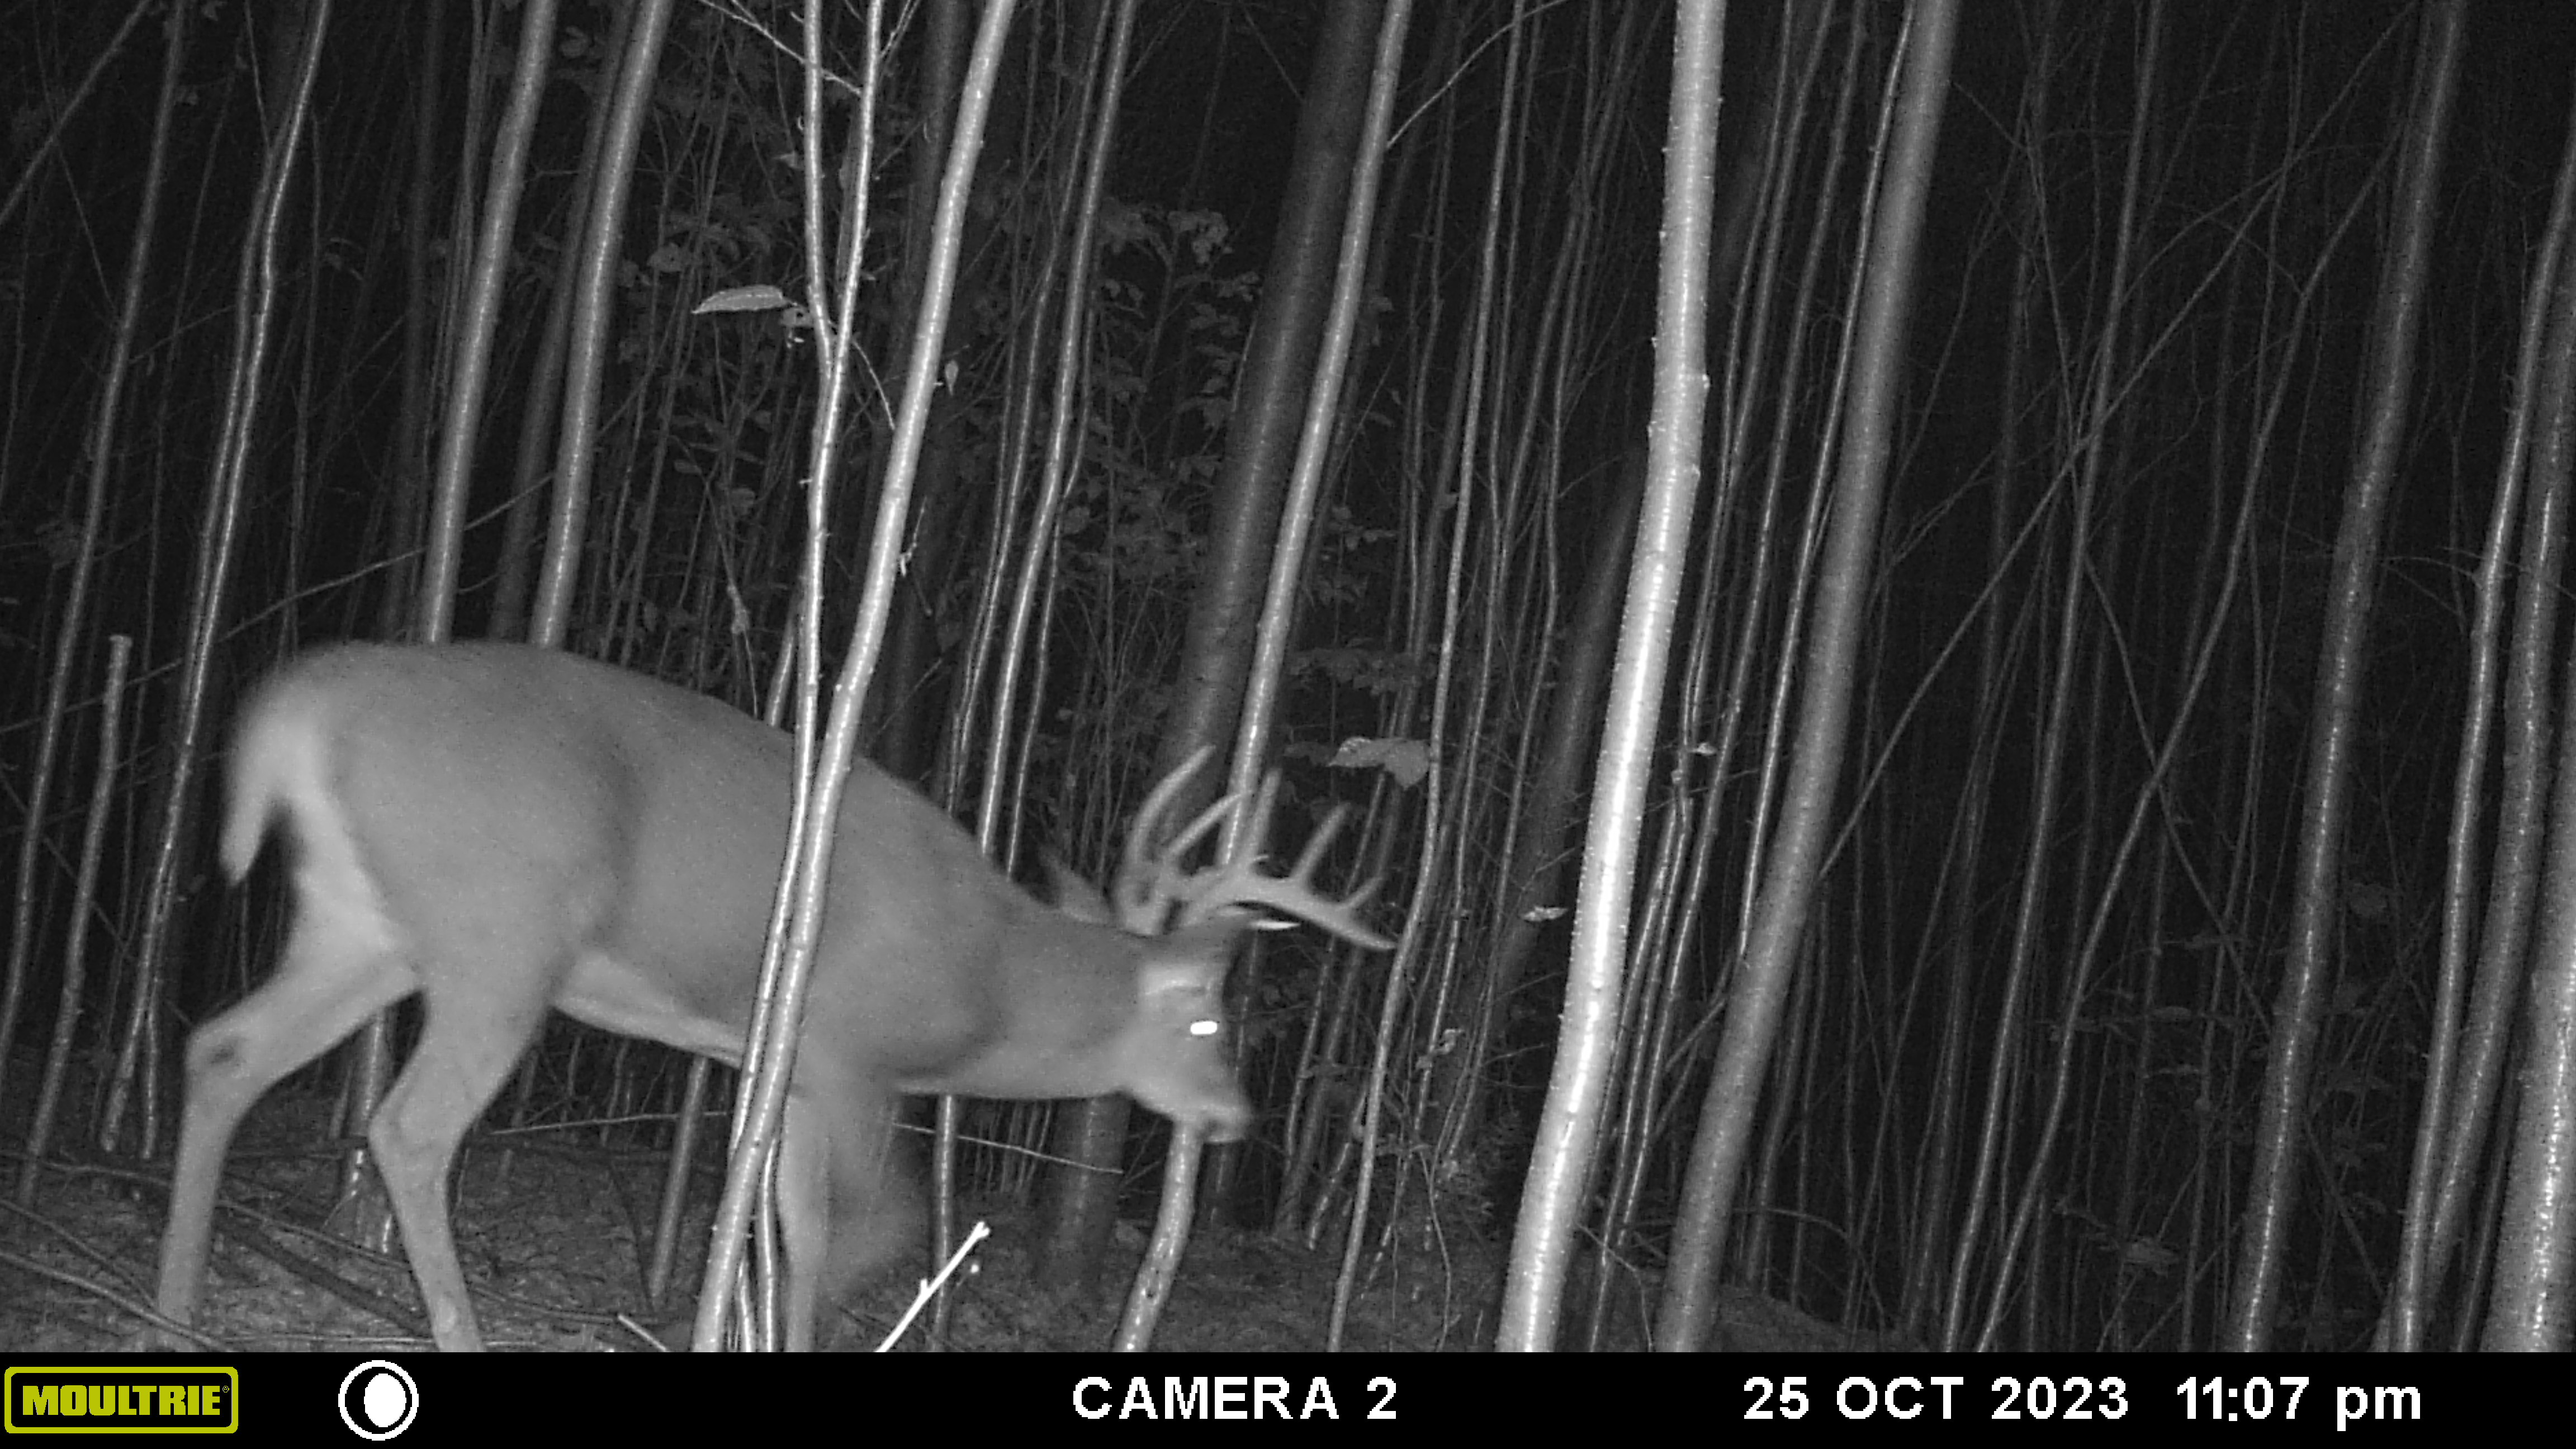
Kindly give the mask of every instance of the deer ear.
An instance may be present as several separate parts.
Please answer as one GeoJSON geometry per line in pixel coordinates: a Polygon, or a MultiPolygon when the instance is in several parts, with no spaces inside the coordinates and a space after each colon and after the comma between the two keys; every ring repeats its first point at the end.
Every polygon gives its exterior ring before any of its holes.
{"type": "Polygon", "coordinates": [[[1041,851],[1042,861],[1051,883],[1052,898],[1059,909],[1072,918],[1089,924],[1115,925],[1116,921],[1106,898],[1097,887],[1070,868],[1052,849],[1041,851]]]}

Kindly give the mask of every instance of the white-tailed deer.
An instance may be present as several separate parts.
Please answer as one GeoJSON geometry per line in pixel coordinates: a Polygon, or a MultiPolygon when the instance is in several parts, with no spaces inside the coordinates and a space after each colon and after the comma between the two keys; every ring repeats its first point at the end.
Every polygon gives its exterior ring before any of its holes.
{"type": "MultiPolygon", "coordinates": [[[[241,715],[220,858],[239,881],[278,820],[292,824],[297,915],[280,967],[254,994],[196,1030],[187,1048],[188,1092],[158,1286],[159,1311],[187,1322],[205,1269],[222,1160],[239,1118],[265,1089],[407,994],[424,996],[423,1032],[367,1130],[439,1348],[482,1346],[451,1236],[446,1177],[459,1144],[553,1007],[599,1027],[739,1063],[788,822],[792,749],[786,736],[718,702],[640,675],[547,649],[489,644],[428,647],[343,646],[307,656],[271,679],[241,715]]],[[[1339,819],[1329,820],[1285,878],[1238,863],[1191,875],[1176,863],[1219,817],[1212,807],[1157,858],[1149,841],[1188,771],[1158,786],[1131,831],[1112,909],[1096,891],[1058,871],[1059,908],[1039,904],[997,872],[958,824],[863,760],[846,782],[828,901],[794,1065],[779,1175],[790,1348],[812,1347],[818,1314],[911,1238],[920,1206],[887,1150],[897,1093],[1050,1099],[1123,1091],[1176,1121],[1231,1140],[1251,1118],[1223,1044],[1221,986],[1237,936],[1265,905],[1373,949],[1393,944],[1359,923],[1369,887],[1338,901],[1316,893],[1309,877],[1339,819]]]]}

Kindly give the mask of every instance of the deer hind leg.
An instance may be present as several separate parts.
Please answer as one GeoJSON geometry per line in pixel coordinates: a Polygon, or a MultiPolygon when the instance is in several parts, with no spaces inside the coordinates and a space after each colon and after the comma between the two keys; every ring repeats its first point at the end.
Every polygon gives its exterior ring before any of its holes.
{"type": "Polygon", "coordinates": [[[279,969],[258,991],[194,1031],[186,1051],[188,1085],[157,1294],[160,1314],[182,1323],[190,1320],[211,1245],[212,1217],[228,1142],[248,1108],[274,1083],[342,1040],[363,1021],[411,992],[418,983],[373,909],[344,906],[307,894],[279,969]]]}
{"type": "Polygon", "coordinates": [[[438,1347],[444,1352],[479,1351],[483,1346],[456,1252],[451,1227],[447,1177],[460,1142],[502,1085],[542,1023],[553,988],[569,968],[570,951],[551,943],[530,923],[497,912],[462,930],[447,931],[424,962],[425,1016],[422,1036],[370,1123],[368,1135],[438,1347]]]}
{"type": "Polygon", "coordinates": [[[214,1195],[224,1179],[224,1154],[246,1110],[282,1076],[313,1060],[418,984],[398,953],[380,914],[307,897],[286,943],[286,957],[263,986],[188,1036],[188,1105],[180,1116],[178,1167],[170,1175],[170,1220],[163,1236],[158,1304],[163,1317],[187,1324],[206,1275],[206,1254],[214,1241],[214,1195]]]}

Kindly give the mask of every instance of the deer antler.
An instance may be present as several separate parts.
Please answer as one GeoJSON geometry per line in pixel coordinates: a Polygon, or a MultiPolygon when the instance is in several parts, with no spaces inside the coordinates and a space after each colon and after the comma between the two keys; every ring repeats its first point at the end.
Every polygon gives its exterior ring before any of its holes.
{"type": "Polygon", "coordinates": [[[1306,845],[1293,869],[1283,877],[1259,872],[1260,842],[1266,837],[1279,785],[1278,772],[1267,774],[1253,799],[1236,858],[1192,873],[1178,864],[1228,816],[1247,805],[1240,794],[1227,795],[1200,813],[1156,852],[1148,843],[1190,777],[1205,763],[1212,751],[1202,746],[1151,791],[1131,828],[1114,892],[1121,922],[1140,933],[1159,933],[1168,917],[1175,930],[1202,923],[1227,910],[1263,906],[1315,926],[1339,938],[1370,949],[1391,950],[1396,942],[1364,926],[1358,913],[1383,882],[1373,878],[1346,897],[1333,899],[1313,887],[1312,874],[1347,817],[1347,808],[1336,806],[1306,845]]]}
{"type": "MultiPolygon", "coordinates": [[[[1210,759],[1212,749],[1202,744],[1152,788],[1133,820],[1110,893],[1117,920],[1130,933],[1157,936],[1166,930],[1173,900],[1162,890],[1164,863],[1155,857],[1152,841],[1187,782],[1210,759]]],[[[1204,833],[1208,821],[1234,805],[1231,795],[1210,807],[1166,847],[1164,858],[1176,859],[1204,833]]]]}

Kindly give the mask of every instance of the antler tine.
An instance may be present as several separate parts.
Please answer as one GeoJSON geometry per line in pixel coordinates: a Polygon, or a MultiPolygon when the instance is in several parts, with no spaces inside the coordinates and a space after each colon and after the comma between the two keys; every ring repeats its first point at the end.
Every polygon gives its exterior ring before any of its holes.
{"type": "MultiPolygon", "coordinates": [[[[1229,907],[1265,906],[1313,925],[1337,937],[1373,950],[1393,949],[1396,942],[1362,925],[1357,912],[1381,884],[1375,878],[1340,900],[1323,895],[1313,886],[1312,875],[1347,814],[1346,807],[1337,806],[1308,842],[1288,876],[1270,877],[1258,871],[1260,833],[1247,833],[1238,855],[1189,881],[1181,918],[1186,924],[1200,922],[1229,907]]],[[[1279,782],[1274,771],[1263,782],[1254,818],[1256,832],[1265,830],[1279,782]]]]}
{"type": "MultiPolygon", "coordinates": [[[[1154,931],[1161,928],[1160,917],[1177,907],[1179,925],[1193,924],[1205,917],[1191,905],[1204,888],[1203,880],[1216,877],[1223,869],[1222,863],[1206,872],[1193,873],[1179,864],[1226,819],[1244,807],[1245,799],[1239,792],[1228,794],[1208,806],[1162,848],[1153,863],[1154,931]]],[[[1264,780],[1253,806],[1253,825],[1238,833],[1238,848],[1257,855],[1276,787],[1275,777],[1264,780]]]]}
{"type": "Polygon", "coordinates": [[[1281,782],[1280,774],[1276,769],[1265,772],[1251,803],[1249,815],[1238,832],[1238,854],[1248,860],[1257,860],[1265,847],[1281,782]]]}
{"type": "MultiPolygon", "coordinates": [[[[1311,882],[1312,872],[1348,817],[1350,808],[1345,804],[1336,804],[1313,836],[1289,875],[1290,880],[1311,882]]],[[[1338,909],[1356,923],[1359,910],[1373,898],[1384,882],[1384,876],[1372,876],[1340,900],[1338,909]]],[[[1369,935],[1376,943],[1372,949],[1392,949],[1395,942],[1370,931],[1369,935]]]]}
{"type": "Polygon", "coordinates": [[[1130,870],[1146,864],[1154,831],[1192,777],[1203,767],[1213,752],[1211,746],[1201,745],[1157,783],[1140,807],[1131,825],[1125,847],[1123,863],[1130,870]]]}
{"type": "MultiPolygon", "coordinates": [[[[1337,802],[1311,837],[1290,873],[1290,878],[1306,878],[1335,838],[1349,815],[1349,807],[1345,804],[1337,802]]],[[[1376,884],[1373,880],[1366,889],[1373,890],[1376,884]]]]}
{"type": "Polygon", "coordinates": [[[1161,877],[1151,844],[1158,827],[1190,779],[1203,767],[1213,752],[1210,746],[1201,745],[1156,784],[1134,816],[1124,845],[1121,861],[1110,889],[1115,914],[1125,929],[1147,935],[1160,931],[1164,903],[1157,900],[1161,877]]]}
{"type": "Polygon", "coordinates": [[[1238,793],[1230,793],[1213,802],[1170,840],[1157,857],[1166,870],[1205,840],[1214,829],[1243,804],[1243,797],[1238,793]]]}

